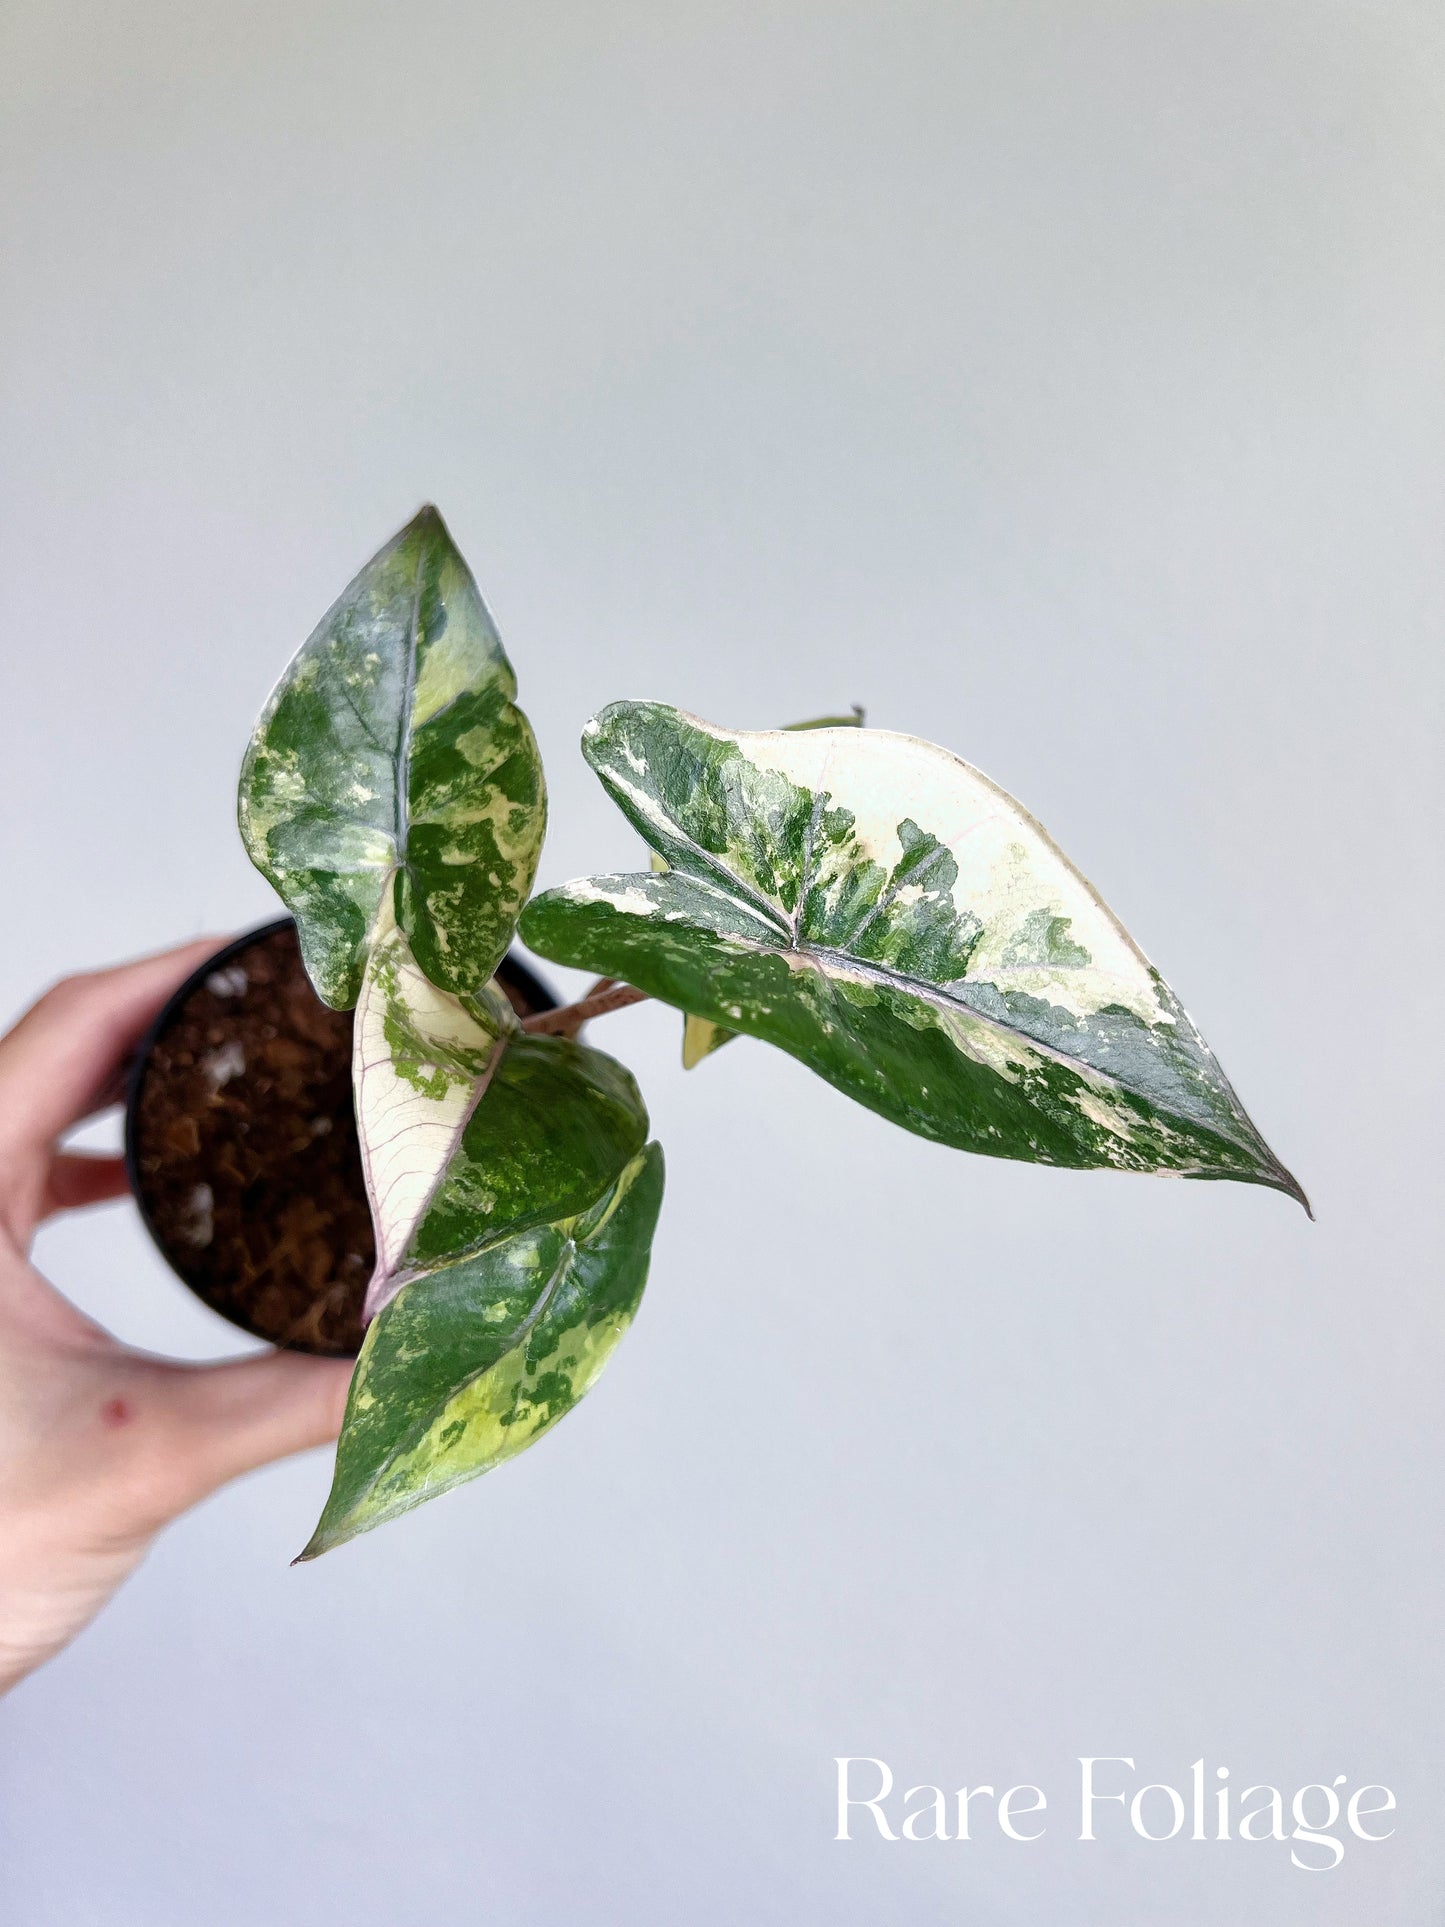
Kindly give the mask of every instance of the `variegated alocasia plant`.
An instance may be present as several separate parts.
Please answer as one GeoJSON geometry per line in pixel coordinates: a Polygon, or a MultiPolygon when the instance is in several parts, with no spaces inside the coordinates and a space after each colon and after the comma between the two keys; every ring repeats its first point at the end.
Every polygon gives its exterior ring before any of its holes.
{"type": "Polygon", "coordinates": [[[729,732],[661,704],[617,702],[586,726],[582,748],[607,790],[668,866],[664,872],[582,879],[533,900],[521,918],[522,937],[543,956],[604,971],[687,1011],[778,1045],[893,1123],[955,1147],[1046,1164],[1241,1179],[1303,1196],[1252,1125],[1217,1062],[1170,989],[1081,875],[1015,800],[952,754],[915,738],[868,730],[729,732]]]}
{"type": "Polygon", "coordinates": [[[472,578],[435,509],[426,509],[363,569],[293,660],[262,714],[242,768],[239,817],[248,852],[295,914],[304,962],[320,996],[335,1007],[356,1006],[353,1090],[378,1254],[365,1308],[371,1320],[351,1387],[331,1498],[303,1558],[319,1553],[520,1451],[582,1397],[631,1321],[642,1289],[661,1192],[661,1151],[647,1144],[647,1115],[633,1079],[617,1062],[565,1035],[579,1020],[558,1019],[556,1035],[526,1033],[492,979],[532,885],[545,825],[545,787],[534,735],[515,701],[515,676],[472,578]]]}
{"type": "Polygon", "coordinates": [[[1027,1162],[1261,1183],[1307,1201],[1258,1133],[1184,1008],[1095,892],[1021,806],[956,756],[915,738],[858,728],[860,713],[786,730],[727,732],[660,703],[615,703],[586,726],[583,753],[652,850],[650,870],[578,880],[528,901],[546,819],[542,768],[506,656],[470,575],[435,510],[427,509],[367,565],[301,649],[264,711],[242,770],[240,822],[249,852],[295,913],[308,972],[326,1002],[356,1006],[354,1091],[378,1257],[330,1498],[304,1557],[311,1557],[513,1456],[571,1408],[594,1381],[638,1309],[661,1196],[662,1161],[633,1078],[614,1060],[576,1041],[585,1020],[650,995],[683,1011],[688,1066],[739,1033],[774,1043],[881,1116],[943,1144],[1027,1162]],[[519,1022],[492,976],[516,930],[539,955],[600,974],[577,1004],[519,1022]]]}

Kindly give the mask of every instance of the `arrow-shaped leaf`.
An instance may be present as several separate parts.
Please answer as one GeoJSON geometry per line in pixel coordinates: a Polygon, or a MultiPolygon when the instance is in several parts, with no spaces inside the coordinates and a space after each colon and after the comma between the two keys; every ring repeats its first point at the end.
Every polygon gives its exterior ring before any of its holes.
{"type": "Polygon", "coordinates": [[[353,1378],[330,1497],[303,1559],[310,1559],[489,1469],[531,1444],[571,1409],[591,1387],[634,1317],[644,1286],[664,1176],[660,1147],[653,1144],[631,1161],[602,1199],[583,1215],[512,1235],[463,1261],[410,1283],[372,1322],[353,1378]]]}
{"type": "Polygon", "coordinates": [[[993,1155],[1081,1168],[1104,1167],[1250,1181],[1304,1196],[1264,1143],[1178,1000],[1085,880],[1016,801],[952,754],[914,738],[869,730],[727,732],[660,704],[617,703],[587,725],[583,751],[616,801],[671,868],[668,873],[587,878],[535,898],[522,919],[524,939],[540,954],[626,981],[699,1017],[779,1044],[858,1101],[925,1137],[993,1155]]]}
{"type": "Polygon", "coordinates": [[[321,997],[338,1008],[355,1003],[381,898],[391,884],[396,917],[428,979],[452,992],[481,992],[505,950],[531,886],[545,827],[545,793],[540,760],[529,723],[514,703],[516,679],[475,583],[436,510],[428,506],[363,568],[293,660],[265,707],[244,761],[239,819],[248,852],[296,915],[306,966],[321,997]]]}
{"type": "Polygon", "coordinates": [[[370,951],[354,1031],[354,1091],[378,1257],[367,1301],[368,1315],[379,1309],[407,1280],[520,1229],[574,1215],[593,1205],[645,1143],[648,1116],[632,1076],[612,1058],[566,1038],[526,1035],[501,992],[490,986],[478,997],[459,998],[434,986],[416,965],[404,934],[390,924],[370,951]]]}

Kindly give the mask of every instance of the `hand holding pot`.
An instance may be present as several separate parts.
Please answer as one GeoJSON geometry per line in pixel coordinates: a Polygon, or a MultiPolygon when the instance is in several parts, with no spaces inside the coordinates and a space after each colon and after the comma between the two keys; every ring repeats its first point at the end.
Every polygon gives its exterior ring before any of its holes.
{"type": "Polygon", "coordinates": [[[56,1212],[122,1195],[127,1188],[123,1159],[69,1155],[55,1148],[63,1131],[119,1095],[120,1065],[167,997],[217,946],[209,939],[139,962],[64,980],[47,993],[0,1042],[0,1692],[62,1648],[91,1618],[140,1560],[160,1528],[223,1483],[249,1469],[334,1438],[342,1416],[351,1364],[285,1352],[202,1366],[167,1360],[126,1348],[62,1297],[28,1261],[36,1226],[56,1212]]]}

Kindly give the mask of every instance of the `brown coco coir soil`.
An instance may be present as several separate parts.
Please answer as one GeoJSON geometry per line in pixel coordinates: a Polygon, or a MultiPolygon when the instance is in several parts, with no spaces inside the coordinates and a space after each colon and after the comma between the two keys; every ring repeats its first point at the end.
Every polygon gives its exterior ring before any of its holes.
{"type": "MultiPolygon", "coordinates": [[[[351,1090],[352,1013],[329,1009],[316,995],[302,967],[294,924],[272,929],[217,963],[168,1015],[141,1068],[131,1114],[131,1156],[139,1200],[153,1235],[174,1270],[214,1309],[246,1330],[275,1344],[313,1353],[352,1356],[362,1344],[362,1303],[374,1260],[374,1245],[354,1119],[351,1090]]],[[[521,1017],[548,1006],[552,999],[507,960],[498,975],[501,985],[521,1017]]]]}
{"type": "Polygon", "coordinates": [[[150,1048],[132,1114],[132,1154],[140,1201],[153,1234],[174,1270],[215,1310],[257,1336],[295,1349],[331,1355],[352,1355],[360,1348],[362,1302],[375,1258],[351,1096],[352,1013],[324,1006],[306,978],[293,925],[271,931],[221,962],[181,1001],[150,1048]]]}

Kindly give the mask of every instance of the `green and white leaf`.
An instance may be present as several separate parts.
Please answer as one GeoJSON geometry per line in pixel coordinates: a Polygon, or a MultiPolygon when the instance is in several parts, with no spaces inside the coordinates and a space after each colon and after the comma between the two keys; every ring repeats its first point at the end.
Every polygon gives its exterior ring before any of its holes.
{"type": "Polygon", "coordinates": [[[646,1143],[648,1115],[632,1075],[611,1056],[571,1039],[514,1032],[498,1059],[484,1096],[465,1125],[457,1148],[404,1254],[403,1278],[457,1261],[502,1234],[576,1214],[593,1204],[646,1143]]]}
{"type": "Polygon", "coordinates": [[[500,990],[489,985],[477,997],[457,997],[436,988],[418,967],[404,934],[389,922],[369,955],[354,1031],[354,1094],[378,1257],[366,1307],[374,1313],[409,1279],[525,1227],[573,1215],[595,1202],[647,1140],[647,1113],[633,1078],[616,1060],[569,1039],[525,1034],[500,990]]]}
{"type": "Polygon", "coordinates": [[[514,673],[474,581],[435,508],[427,507],[364,567],[293,659],[263,711],[245,758],[240,785],[240,823],[247,850],[296,916],[306,967],[321,997],[337,1008],[354,1004],[384,894],[428,979],[453,993],[481,992],[506,949],[532,882],[545,828],[545,786],[531,725],[516,706],[514,673]]]}
{"type": "Polygon", "coordinates": [[[1020,804],[951,753],[914,738],[870,730],[726,732],[661,704],[617,703],[586,726],[583,751],[620,807],[670,866],[667,873],[586,878],[535,898],[521,922],[525,941],[541,955],[617,978],[712,1022],[777,1043],[858,1101],[922,1136],[987,1154],[1079,1168],[1110,1168],[1255,1182],[1304,1196],[1264,1143],[1180,1002],[1085,880],[1020,804]]]}
{"type": "Polygon", "coordinates": [[[462,1133],[517,1025],[509,1002],[489,985],[476,998],[464,1000],[434,986],[416,964],[407,939],[391,919],[388,903],[381,907],[382,934],[372,943],[357,1005],[353,1039],[353,1081],[356,1113],[376,1244],[376,1284],[380,1290],[398,1272],[411,1239],[461,1139],[462,1133]]]}
{"type": "Polygon", "coordinates": [[[330,1498],[302,1559],[310,1559],[482,1473],[523,1450],[566,1414],[590,1389],[631,1323],[643,1292],[664,1177],[660,1147],[653,1144],[632,1159],[601,1199],[579,1216],[530,1228],[409,1285],[372,1321],[351,1386],[330,1498]]]}
{"type": "MultiPolygon", "coordinates": [[[[683,1012],[682,1064],[685,1070],[694,1068],[712,1053],[737,1037],[737,1032],[685,1011],[683,1012]]],[[[650,866],[653,874],[665,874],[669,867],[664,859],[654,851],[650,857],[650,866]]],[[[814,725],[794,725],[790,727],[811,727],[814,725]]]]}
{"type": "MultiPolygon", "coordinates": [[[[685,1070],[694,1068],[717,1050],[738,1036],[738,1032],[691,1013],[685,1011],[681,1062],[685,1070]]],[[[861,705],[854,704],[849,713],[822,716],[789,724],[784,727],[792,732],[842,727],[861,728],[865,726],[865,711],[861,705]]],[[[653,873],[664,874],[669,867],[664,859],[654,851],[649,859],[653,873]]]]}

